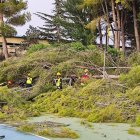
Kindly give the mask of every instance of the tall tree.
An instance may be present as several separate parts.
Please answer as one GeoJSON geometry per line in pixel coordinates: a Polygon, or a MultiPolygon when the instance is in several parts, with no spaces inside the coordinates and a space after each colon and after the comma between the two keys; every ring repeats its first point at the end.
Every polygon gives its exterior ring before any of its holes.
{"type": "Polygon", "coordinates": [[[72,40],[76,41],[80,41],[85,45],[91,44],[93,41],[94,35],[94,31],[89,30],[86,26],[92,19],[94,14],[96,14],[96,12],[92,7],[88,6],[85,4],[84,6],[82,5],[84,1],[85,0],[68,0],[64,2],[65,11],[69,16],[69,20],[65,20],[63,26],[64,24],[65,29],[67,30],[68,34],[72,39],[72,40]],[[72,7],[74,8],[71,8],[72,7]]]}
{"type": "Polygon", "coordinates": [[[47,39],[52,41],[56,41],[59,42],[64,39],[64,29],[61,25],[61,19],[64,18],[63,11],[63,7],[62,0],[55,0],[55,2],[53,3],[55,6],[54,11],[53,9],[53,14],[51,15],[45,13],[37,12],[36,15],[40,17],[43,21],[44,20],[45,23],[43,27],[39,27],[40,31],[42,32],[42,36],[47,39]]]}
{"type": "MultiPolygon", "coordinates": [[[[113,18],[114,26],[117,30],[118,29],[117,18],[116,12],[115,9],[115,0],[111,0],[112,7],[111,5],[112,9],[113,18]]],[[[118,35],[117,31],[115,31],[114,36],[114,46],[115,48],[119,48],[118,43],[118,35]]]]}
{"type": "Polygon", "coordinates": [[[133,12],[134,26],[134,31],[135,35],[136,45],[137,51],[139,51],[140,53],[140,39],[139,32],[138,23],[138,19],[137,14],[138,14],[136,6],[136,4],[138,4],[137,7],[139,5],[140,7],[140,2],[135,0],[132,0],[132,6],[133,12]]]}
{"type": "MultiPolygon", "coordinates": [[[[91,9],[93,10],[91,11],[95,14],[92,14],[92,18],[89,21],[86,26],[86,28],[91,29],[93,31],[97,30],[96,29],[96,27],[97,27],[100,39],[100,46],[102,47],[103,36],[102,31],[103,28],[102,23],[104,22],[100,22],[104,20],[106,23],[106,30],[108,27],[108,30],[111,26],[110,25],[109,10],[109,7],[108,9],[109,4],[108,4],[107,0],[84,0],[82,5],[81,6],[82,8],[87,7],[91,9]]],[[[106,38],[107,36],[106,43],[107,45],[108,43],[108,37],[106,32],[106,38]]]]}
{"type": "Polygon", "coordinates": [[[28,28],[25,34],[25,38],[28,44],[28,45],[33,44],[37,44],[40,38],[41,38],[41,34],[40,30],[37,29],[37,28],[30,25],[29,28],[29,30],[28,28]]]}
{"type": "Polygon", "coordinates": [[[85,26],[89,21],[91,17],[92,19],[92,14],[95,12],[91,12],[91,9],[81,9],[77,6],[83,2],[83,0],[55,0],[55,8],[54,13],[53,15],[49,15],[45,13],[42,13],[38,12],[37,15],[45,21],[45,25],[42,27],[40,27],[41,31],[42,31],[42,35],[44,35],[47,39],[55,41],[56,39],[58,42],[63,41],[80,41],[85,45],[89,44],[91,43],[93,38],[93,34],[90,30],[85,28],[85,26]],[[90,15],[86,13],[90,12],[90,15]]]}
{"type": "Polygon", "coordinates": [[[7,37],[11,36],[16,35],[17,32],[16,31],[14,27],[13,26],[23,25],[28,21],[30,20],[30,14],[28,13],[26,13],[23,11],[27,9],[27,2],[25,2],[22,0],[0,0],[0,31],[2,39],[3,55],[4,53],[5,58],[8,58],[9,57],[8,52],[6,38],[7,37]]]}

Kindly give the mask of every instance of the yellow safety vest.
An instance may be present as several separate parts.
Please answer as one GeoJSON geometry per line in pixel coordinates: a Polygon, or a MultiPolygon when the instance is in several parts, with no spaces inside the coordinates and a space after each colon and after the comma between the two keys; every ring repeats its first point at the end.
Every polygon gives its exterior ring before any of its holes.
{"type": "Polygon", "coordinates": [[[60,77],[58,80],[57,78],[56,86],[59,87],[61,82],[60,79],[61,81],[60,77]]]}
{"type": "Polygon", "coordinates": [[[32,78],[31,77],[27,77],[26,85],[27,84],[32,84],[32,78]]]}
{"type": "Polygon", "coordinates": [[[111,30],[110,32],[111,28],[109,27],[108,26],[107,33],[108,37],[112,36],[111,35],[111,30]]]}

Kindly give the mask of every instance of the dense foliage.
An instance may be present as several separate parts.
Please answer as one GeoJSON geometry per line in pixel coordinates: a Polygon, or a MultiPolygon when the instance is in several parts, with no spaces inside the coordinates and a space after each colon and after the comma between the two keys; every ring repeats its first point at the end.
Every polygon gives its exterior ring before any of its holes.
{"type": "Polygon", "coordinates": [[[7,58],[9,57],[8,52],[6,38],[7,37],[15,36],[17,33],[15,28],[13,27],[15,26],[19,26],[19,25],[21,26],[25,24],[26,22],[30,20],[30,14],[27,12],[24,11],[27,9],[27,2],[26,2],[22,0],[4,0],[4,1],[2,0],[0,3],[0,31],[2,39],[3,55],[4,55],[6,59],[7,58]]]}
{"type": "MultiPolygon", "coordinates": [[[[2,108],[2,113],[1,111],[0,117],[5,120],[9,119],[15,120],[19,112],[22,112],[18,120],[25,118],[28,116],[34,116],[38,115],[43,112],[46,113],[57,113],[58,115],[84,118],[89,121],[94,122],[123,122],[134,121],[137,116],[136,122],[139,123],[139,107],[140,103],[139,101],[140,97],[139,90],[139,66],[133,67],[127,74],[127,71],[123,71],[120,73],[124,73],[120,78],[120,80],[116,80],[106,79],[102,80],[91,78],[91,80],[83,86],[80,85],[79,79],[76,80],[74,86],[70,87],[64,81],[63,89],[62,91],[58,90],[53,86],[52,81],[58,71],[62,73],[62,77],[69,77],[72,75],[76,75],[77,78],[83,74],[84,70],[83,68],[88,68],[92,76],[93,75],[97,75],[102,73],[98,68],[103,66],[103,51],[96,47],[91,45],[86,48],[82,49],[83,45],[77,42],[78,43],[62,44],[56,44],[47,46],[37,45],[32,45],[25,55],[22,57],[17,59],[7,60],[0,63],[1,69],[0,77],[0,81],[3,82],[10,79],[11,80],[18,84],[18,82],[26,78],[27,74],[30,73],[33,77],[37,77],[37,80],[31,91],[21,90],[23,88],[19,88],[19,90],[10,89],[6,88],[0,88],[1,100],[4,100],[8,102],[8,104],[2,108]],[[27,99],[31,99],[34,98],[34,102],[28,101],[27,103],[27,99]],[[9,110],[13,110],[7,115],[10,117],[5,117],[9,110]]],[[[113,66],[114,62],[110,61],[110,55],[106,60],[108,66],[113,66]]],[[[112,71],[108,70],[107,72],[112,74],[116,74],[118,73],[117,69],[112,71]]],[[[130,60],[134,59],[132,54],[128,60],[130,66],[130,60]]],[[[125,64],[120,61],[115,62],[119,64],[125,64]]],[[[114,57],[116,58],[116,54],[114,57]]]]}

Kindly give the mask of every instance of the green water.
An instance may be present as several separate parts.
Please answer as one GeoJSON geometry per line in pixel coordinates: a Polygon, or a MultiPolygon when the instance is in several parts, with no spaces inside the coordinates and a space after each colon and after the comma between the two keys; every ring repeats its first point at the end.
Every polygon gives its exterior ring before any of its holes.
{"type": "MultiPolygon", "coordinates": [[[[76,139],[78,140],[140,140],[140,137],[128,134],[127,130],[131,128],[132,127],[128,124],[114,124],[108,123],[110,124],[104,123],[94,123],[92,128],[86,127],[85,125],[81,125],[80,122],[82,120],[75,118],[60,118],[56,116],[55,116],[47,115],[49,116],[36,117],[31,120],[31,122],[51,121],[67,124],[70,124],[69,128],[73,130],[80,135],[80,138],[76,139]]],[[[51,140],[70,140],[70,138],[51,138],[51,140]]],[[[140,128],[138,128],[136,129],[140,131],[140,128]]]]}

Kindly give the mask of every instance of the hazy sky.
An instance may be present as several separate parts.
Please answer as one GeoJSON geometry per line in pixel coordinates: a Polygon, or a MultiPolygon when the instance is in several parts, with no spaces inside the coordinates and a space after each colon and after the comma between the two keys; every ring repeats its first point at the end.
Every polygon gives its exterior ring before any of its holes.
{"type": "Polygon", "coordinates": [[[31,13],[32,17],[31,21],[27,23],[26,24],[26,25],[18,27],[17,28],[18,34],[19,36],[23,35],[26,31],[28,29],[29,25],[35,26],[39,26],[43,25],[43,20],[40,19],[40,18],[33,14],[33,13],[40,12],[48,13],[48,14],[52,13],[53,7],[52,2],[53,4],[54,0],[26,0],[28,3],[28,11],[31,13]]]}

